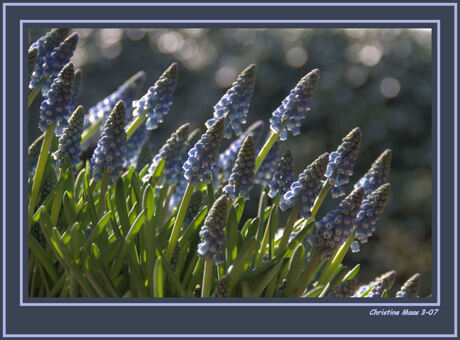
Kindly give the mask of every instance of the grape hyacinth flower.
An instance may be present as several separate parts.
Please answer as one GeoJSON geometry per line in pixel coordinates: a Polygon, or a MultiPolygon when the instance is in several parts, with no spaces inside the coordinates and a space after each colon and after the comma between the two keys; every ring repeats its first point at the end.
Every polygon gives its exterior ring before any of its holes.
{"type": "MultiPolygon", "coordinates": [[[[141,127],[137,128],[127,141],[126,146],[126,155],[124,163],[124,167],[136,166],[141,147],[142,147],[149,138],[150,132],[143,126],[139,126],[141,127]]],[[[134,121],[132,121],[126,126],[125,130],[128,131],[129,127],[133,124],[134,121]]]]}
{"type": "Polygon", "coordinates": [[[196,216],[199,212],[200,211],[203,199],[203,194],[202,192],[198,190],[193,193],[191,197],[189,205],[187,209],[186,216],[184,220],[186,224],[190,223],[196,216]]]}
{"type": "Polygon", "coordinates": [[[184,172],[184,176],[191,184],[197,184],[201,181],[208,185],[211,181],[212,168],[216,165],[218,156],[218,151],[223,139],[224,123],[224,118],[221,118],[212,125],[188,153],[189,157],[183,165],[184,172]]]}
{"type": "Polygon", "coordinates": [[[215,264],[219,264],[225,261],[222,247],[224,239],[224,229],[226,221],[227,199],[227,195],[221,195],[214,203],[205,220],[202,228],[199,234],[202,242],[198,246],[198,255],[203,258],[212,258],[215,264]]]}
{"type": "Polygon", "coordinates": [[[332,186],[331,193],[332,197],[335,198],[345,195],[345,190],[343,186],[348,183],[350,178],[353,174],[353,169],[356,161],[360,146],[361,136],[361,130],[357,127],[348,133],[342,140],[342,144],[338,147],[337,151],[333,152],[329,155],[329,163],[325,174],[329,182],[332,186]]]}
{"type": "Polygon", "coordinates": [[[362,244],[367,242],[369,237],[376,231],[376,224],[384,210],[391,190],[391,185],[387,183],[382,185],[366,196],[361,205],[359,211],[353,224],[353,227],[355,231],[356,237],[362,244]]]}
{"type": "Polygon", "coordinates": [[[291,185],[295,181],[294,174],[294,167],[292,154],[288,149],[281,157],[276,166],[274,172],[272,179],[269,184],[269,191],[268,195],[272,198],[276,197],[278,194],[281,198],[288,191],[291,185]]]}
{"type": "MultiPolygon", "coordinates": [[[[170,210],[177,206],[180,202],[185,192],[188,182],[184,175],[184,171],[182,167],[181,177],[180,175],[178,185],[177,183],[170,202],[170,210]]],[[[195,128],[189,135],[187,139],[184,144],[185,144],[183,150],[180,155],[178,159],[179,164],[185,163],[188,158],[188,152],[195,143],[199,140],[200,136],[200,130],[195,128]]]]}
{"type": "Polygon", "coordinates": [[[308,166],[299,176],[298,180],[290,185],[290,189],[284,194],[283,198],[280,202],[280,209],[283,211],[294,207],[297,202],[300,202],[301,206],[299,212],[300,216],[307,219],[312,218],[311,210],[315,200],[319,193],[322,185],[321,180],[326,170],[329,153],[324,153],[308,166]]]}
{"type": "Polygon", "coordinates": [[[370,291],[365,297],[368,298],[373,298],[382,297],[383,291],[391,289],[396,279],[396,271],[392,270],[392,271],[387,272],[376,278],[373,281],[366,285],[361,286],[352,297],[360,297],[367,291],[368,291],[371,286],[372,288],[370,291]]]}
{"type": "Polygon", "coordinates": [[[93,171],[93,176],[100,180],[106,171],[112,183],[122,171],[122,167],[124,159],[126,140],[126,133],[124,129],[126,111],[123,101],[119,101],[115,106],[104,125],[103,131],[92,156],[91,161],[91,167],[93,171]]]}
{"type": "Polygon", "coordinates": [[[214,293],[214,297],[219,298],[228,297],[229,291],[229,285],[227,276],[223,276],[216,285],[214,293]]]}
{"type": "Polygon", "coordinates": [[[341,298],[348,298],[354,295],[358,288],[358,283],[357,279],[352,279],[341,283],[341,284],[336,287],[336,288],[326,295],[326,297],[341,298]]]}
{"type": "Polygon", "coordinates": [[[43,79],[44,75],[43,66],[46,60],[48,60],[50,55],[57,46],[62,42],[69,32],[69,29],[63,28],[54,28],[36,41],[30,47],[28,51],[29,57],[29,73],[31,73],[29,85],[29,89],[31,90],[37,87],[43,79]],[[31,55],[35,54],[36,53],[36,57],[31,59],[31,55]],[[32,63],[32,59],[36,60],[32,63]],[[34,49],[36,52],[33,52],[34,49]]]}
{"type": "Polygon", "coordinates": [[[63,133],[59,139],[59,146],[57,151],[52,155],[57,162],[59,167],[63,167],[65,164],[66,155],[67,156],[72,167],[76,166],[80,161],[79,157],[80,149],[81,136],[83,128],[83,120],[84,114],[83,107],[79,106],[74,112],[71,116],[68,122],[68,127],[64,129],[63,133]]]}
{"type": "Polygon", "coordinates": [[[391,165],[392,151],[389,149],[387,149],[377,158],[371,166],[367,173],[355,184],[355,187],[364,187],[365,195],[369,194],[383,184],[387,182],[390,170],[391,165]]]}
{"type": "Polygon", "coordinates": [[[169,67],[161,76],[154,86],[150,87],[147,93],[138,100],[133,102],[133,116],[136,117],[146,114],[147,116],[147,120],[145,126],[149,131],[157,128],[159,124],[163,122],[163,116],[167,114],[172,103],[172,98],[176,87],[178,72],[178,63],[172,63],[169,67]]]}
{"type": "Polygon", "coordinates": [[[82,70],[80,69],[76,69],[75,71],[73,84],[72,85],[72,92],[70,110],[72,113],[77,107],[77,100],[80,94],[82,85],[82,70]]]}
{"type": "Polygon", "coordinates": [[[49,127],[51,125],[56,122],[56,133],[58,136],[67,125],[67,121],[71,113],[69,109],[71,102],[71,88],[74,75],[74,68],[73,64],[69,63],[62,70],[54,81],[49,92],[48,91],[47,96],[42,102],[40,108],[39,127],[41,131],[46,131],[49,127]]]}
{"type": "Polygon", "coordinates": [[[279,159],[280,155],[280,144],[281,144],[278,140],[272,147],[265,158],[257,172],[255,179],[255,183],[264,186],[268,185],[273,176],[274,170],[279,159]]]}
{"type": "Polygon", "coordinates": [[[132,107],[132,102],[137,97],[146,77],[145,72],[139,71],[131,77],[125,82],[114,92],[99,102],[93,107],[89,109],[87,119],[85,119],[85,128],[91,124],[95,124],[100,120],[106,118],[108,114],[112,111],[115,105],[121,100],[125,103],[126,119],[129,120],[130,118],[132,107]]]}
{"type": "Polygon", "coordinates": [[[330,259],[335,251],[339,246],[349,238],[353,230],[353,222],[359,210],[360,205],[363,199],[364,192],[362,188],[357,188],[352,191],[340,204],[336,209],[328,212],[321,220],[316,223],[319,239],[319,246],[322,247],[321,258],[324,259],[330,259]]]}
{"type": "Polygon", "coordinates": [[[208,120],[205,124],[208,128],[213,125],[216,120],[223,117],[227,118],[226,126],[224,132],[224,138],[232,138],[232,129],[236,136],[243,134],[242,127],[246,122],[251,98],[253,94],[255,85],[255,77],[256,65],[252,64],[240,73],[232,86],[214,107],[213,118],[208,120]]]}
{"type": "Polygon", "coordinates": [[[396,298],[415,298],[419,297],[419,293],[420,279],[421,277],[419,273],[416,273],[416,274],[409,278],[400,289],[396,294],[396,298]]]}
{"type": "Polygon", "coordinates": [[[69,36],[55,48],[53,50],[50,54],[45,56],[43,66],[43,76],[42,93],[45,97],[49,89],[55,78],[66,64],[69,63],[70,59],[73,55],[78,43],[79,38],[77,33],[73,33],[69,36]]]}
{"type": "Polygon", "coordinates": [[[190,124],[186,123],[179,127],[170,137],[155,156],[149,169],[149,174],[152,175],[158,165],[163,159],[165,160],[163,173],[164,173],[166,181],[171,185],[175,185],[179,183],[182,177],[183,170],[182,167],[183,163],[181,157],[187,144],[186,142],[190,128],[190,124]]]}
{"type": "Polygon", "coordinates": [[[283,101],[281,105],[272,113],[272,119],[270,117],[271,129],[280,135],[280,139],[283,141],[287,139],[288,135],[289,130],[293,136],[298,135],[300,132],[301,121],[305,118],[308,110],[310,110],[311,100],[315,89],[318,83],[320,73],[319,69],[314,69],[301,79],[295,87],[283,101]]]}
{"type": "Polygon", "coordinates": [[[33,47],[33,45],[28,51],[28,72],[29,78],[30,78],[33,72],[35,66],[37,62],[38,58],[39,51],[37,47],[33,47]]]}
{"type": "Polygon", "coordinates": [[[230,145],[224,152],[220,154],[216,169],[216,176],[218,172],[222,176],[221,179],[222,182],[226,182],[230,176],[231,172],[236,160],[239,151],[243,143],[247,136],[251,135],[253,138],[255,146],[257,144],[261,136],[263,129],[264,125],[263,121],[256,121],[240,136],[233,142],[230,145]]]}
{"type": "Polygon", "coordinates": [[[238,154],[236,161],[229,179],[229,184],[223,188],[223,192],[233,199],[237,198],[239,195],[244,196],[246,200],[250,198],[249,193],[254,184],[255,153],[254,142],[252,136],[248,135],[246,138],[238,154]]]}

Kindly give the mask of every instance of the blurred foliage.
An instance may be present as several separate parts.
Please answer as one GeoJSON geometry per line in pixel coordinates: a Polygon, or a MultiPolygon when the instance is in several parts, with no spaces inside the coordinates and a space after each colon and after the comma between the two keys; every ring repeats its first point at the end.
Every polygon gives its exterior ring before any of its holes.
{"type": "MultiPolygon", "coordinates": [[[[362,129],[363,139],[352,182],[346,188],[349,192],[354,184],[368,169],[371,164],[386,147],[393,150],[393,158],[390,179],[392,186],[391,198],[374,236],[355,254],[349,253],[344,262],[361,263],[360,279],[364,283],[372,280],[379,273],[394,269],[399,273],[396,288],[417,271],[422,275],[421,297],[431,295],[432,235],[432,146],[432,104],[431,30],[410,29],[76,29],[80,36],[79,46],[72,60],[76,66],[83,69],[83,87],[80,100],[86,111],[137,71],[143,70],[148,74],[144,89],[148,89],[172,61],[179,61],[180,75],[172,108],[163,125],[151,134],[152,149],[156,152],[174,129],[183,123],[190,122],[193,128],[200,127],[211,116],[213,107],[240,71],[253,62],[257,64],[256,88],[249,112],[249,123],[261,119],[265,121],[268,134],[268,118],[301,77],[314,68],[321,69],[321,79],[313,100],[312,109],[303,124],[301,135],[289,138],[282,148],[289,148],[293,153],[297,172],[301,171],[315,158],[324,151],[334,151],[345,134],[357,125],[362,129]]],[[[29,118],[29,134],[31,142],[39,135],[35,114],[29,118]]],[[[322,216],[339,203],[339,199],[327,199],[318,216],[322,216]]],[[[30,42],[35,41],[45,30],[29,31],[30,42]]],[[[248,214],[257,208],[248,206],[248,214]]],[[[37,112],[37,106],[30,111],[37,112]]]]}

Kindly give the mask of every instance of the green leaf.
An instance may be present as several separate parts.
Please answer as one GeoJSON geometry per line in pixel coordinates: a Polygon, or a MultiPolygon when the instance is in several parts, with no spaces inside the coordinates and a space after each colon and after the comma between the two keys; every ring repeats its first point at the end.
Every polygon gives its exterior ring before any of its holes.
{"type": "Polygon", "coordinates": [[[353,279],[358,273],[360,269],[360,264],[358,264],[353,268],[343,277],[342,282],[344,282],[353,279]]]}
{"type": "Polygon", "coordinates": [[[292,296],[295,294],[299,281],[302,272],[304,268],[305,256],[305,249],[303,245],[299,245],[296,249],[293,255],[289,261],[289,270],[286,279],[286,287],[284,291],[285,292],[282,296],[292,296]]]}
{"type": "Polygon", "coordinates": [[[126,203],[126,198],[124,186],[122,178],[118,178],[115,189],[115,201],[118,214],[124,235],[126,235],[130,229],[130,225],[126,203]]]}
{"type": "Polygon", "coordinates": [[[89,185],[89,179],[90,171],[88,167],[87,169],[84,178],[84,195],[86,199],[88,206],[88,210],[90,218],[94,227],[97,223],[98,219],[96,210],[93,197],[92,191],[89,185]]]}
{"type": "Polygon", "coordinates": [[[230,294],[232,290],[239,281],[245,271],[248,267],[256,251],[257,243],[254,237],[249,239],[243,247],[239,253],[237,257],[233,263],[228,269],[226,274],[228,279],[229,293],[230,294]]]}
{"type": "Polygon", "coordinates": [[[107,212],[97,223],[90,233],[90,235],[84,245],[85,248],[88,248],[91,244],[95,242],[99,235],[100,235],[111,218],[111,212],[107,212]]]}
{"type": "Polygon", "coordinates": [[[64,212],[68,224],[71,225],[76,221],[76,216],[73,199],[70,192],[66,191],[65,191],[63,195],[63,202],[64,212]]]}
{"type": "Polygon", "coordinates": [[[158,258],[155,263],[154,272],[153,283],[154,281],[154,297],[163,297],[163,269],[162,264],[163,260],[160,258],[158,258]]]}
{"type": "Polygon", "coordinates": [[[28,240],[29,247],[32,252],[42,264],[52,280],[55,284],[58,280],[58,276],[55,269],[53,264],[48,257],[43,249],[35,238],[31,233],[29,233],[28,240]]]}
{"type": "Polygon", "coordinates": [[[237,239],[238,235],[237,224],[237,218],[236,209],[232,206],[227,220],[226,231],[226,249],[225,247],[226,255],[226,263],[227,267],[231,265],[237,256],[237,239]]]}

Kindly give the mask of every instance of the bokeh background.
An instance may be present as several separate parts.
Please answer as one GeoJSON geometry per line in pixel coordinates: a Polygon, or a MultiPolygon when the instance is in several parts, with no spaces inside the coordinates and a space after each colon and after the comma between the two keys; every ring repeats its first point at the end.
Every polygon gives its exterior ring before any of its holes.
{"type": "MultiPolygon", "coordinates": [[[[293,151],[297,173],[301,171],[321,153],[334,151],[348,131],[357,126],[361,128],[363,136],[361,149],[351,183],[346,188],[348,192],[385,148],[390,148],[394,152],[390,177],[392,195],[376,233],[361,249],[360,253],[349,253],[344,262],[352,265],[361,262],[360,282],[365,283],[381,273],[393,269],[398,272],[397,288],[416,271],[422,274],[421,296],[430,296],[432,289],[432,177],[431,126],[432,104],[431,31],[416,29],[75,29],[81,39],[71,62],[83,70],[83,85],[80,101],[86,110],[111,93],[135,72],[143,69],[147,74],[146,91],[172,62],[177,61],[180,67],[180,74],[172,108],[163,125],[149,136],[154,153],[180,124],[190,122],[193,128],[203,128],[205,122],[212,114],[212,107],[226,91],[240,71],[250,64],[257,63],[256,87],[249,112],[248,123],[261,119],[266,122],[266,133],[271,114],[302,76],[315,67],[321,69],[321,78],[312,102],[312,109],[303,124],[301,136],[290,136],[281,148],[293,151]]],[[[37,126],[38,99],[30,111],[29,140],[34,140],[40,133],[37,126]]],[[[329,196],[317,216],[322,216],[341,201],[329,196]]],[[[46,30],[31,30],[29,34],[30,44],[44,34],[46,30]]],[[[248,212],[255,211],[259,188],[255,188],[248,212]]]]}

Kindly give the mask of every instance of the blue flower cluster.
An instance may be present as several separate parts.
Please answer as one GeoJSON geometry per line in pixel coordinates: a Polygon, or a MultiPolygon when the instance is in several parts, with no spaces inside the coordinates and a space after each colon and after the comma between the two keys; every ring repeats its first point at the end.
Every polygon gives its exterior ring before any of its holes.
{"type": "Polygon", "coordinates": [[[99,179],[103,177],[104,171],[108,173],[111,183],[115,180],[122,171],[122,167],[125,155],[126,133],[124,129],[126,112],[125,111],[125,106],[123,101],[119,101],[111,112],[104,125],[103,131],[92,156],[91,161],[91,167],[93,171],[93,176],[99,179]]]}
{"type": "Polygon", "coordinates": [[[358,283],[357,279],[352,279],[341,283],[329,293],[325,296],[327,297],[340,298],[348,298],[354,295],[358,288],[358,283]]]}
{"type": "Polygon", "coordinates": [[[149,169],[149,173],[153,174],[160,161],[164,159],[165,160],[164,171],[165,178],[169,185],[175,185],[179,183],[182,177],[183,171],[182,167],[183,163],[183,159],[184,149],[187,145],[186,141],[190,130],[190,124],[186,123],[178,128],[170,137],[153,158],[153,160],[149,169]]]}
{"type": "Polygon", "coordinates": [[[222,247],[224,239],[224,229],[226,222],[227,200],[227,195],[222,195],[213,204],[204,222],[204,224],[199,234],[202,242],[198,245],[198,249],[197,251],[199,256],[205,258],[212,258],[216,265],[225,262],[225,260],[222,247]]]}
{"type": "Polygon", "coordinates": [[[45,55],[43,64],[42,87],[42,93],[45,97],[49,89],[55,78],[66,64],[69,63],[71,57],[72,57],[78,43],[79,38],[77,33],[73,33],[65,39],[58,47],[54,48],[50,55],[45,55]]]}
{"type": "MultiPolygon", "coordinates": [[[[149,138],[150,131],[147,130],[143,124],[142,126],[138,127],[130,137],[126,144],[126,157],[124,163],[124,167],[136,166],[138,158],[141,148],[149,138]]],[[[126,126],[125,130],[128,131],[129,127],[133,124],[134,121],[132,121],[126,126]]]]}
{"type": "Polygon", "coordinates": [[[348,183],[350,178],[353,174],[354,167],[360,147],[361,135],[361,130],[357,127],[351,131],[342,139],[342,143],[338,148],[336,152],[332,152],[329,157],[329,163],[325,174],[329,182],[332,186],[331,193],[332,197],[336,198],[345,195],[345,190],[343,186],[348,183]]]}
{"type": "Polygon", "coordinates": [[[218,173],[221,177],[221,182],[225,183],[228,179],[231,173],[232,169],[234,165],[239,151],[244,141],[248,135],[252,136],[254,140],[254,144],[256,145],[261,136],[263,129],[264,125],[263,121],[256,121],[239,137],[233,142],[230,145],[224,152],[220,154],[217,164],[217,171],[216,176],[218,173]]]}
{"type": "Polygon", "coordinates": [[[223,192],[232,198],[236,198],[239,195],[244,196],[246,200],[250,198],[249,194],[254,184],[255,155],[255,148],[253,139],[251,135],[246,137],[246,138],[238,154],[236,161],[229,179],[229,184],[223,188],[223,192]]]}
{"type": "Polygon", "coordinates": [[[178,71],[178,63],[173,63],[161,76],[153,86],[149,88],[147,93],[138,100],[133,102],[133,116],[136,117],[145,114],[147,115],[147,120],[145,126],[149,131],[157,128],[159,124],[163,122],[163,118],[168,112],[171,105],[177,81],[178,71]]]}
{"type": "Polygon", "coordinates": [[[223,276],[219,281],[216,286],[215,290],[213,294],[213,297],[221,298],[228,297],[228,288],[229,290],[228,280],[227,276],[223,276]]]}
{"type": "Polygon", "coordinates": [[[359,210],[360,205],[363,199],[364,192],[362,188],[359,188],[352,191],[340,204],[336,209],[328,212],[321,220],[316,223],[319,239],[319,245],[322,249],[321,256],[322,259],[328,259],[332,257],[334,252],[342,243],[346,241],[353,231],[353,222],[359,210]]]}
{"type": "Polygon", "coordinates": [[[223,117],[227,118],[226,126],[224,132],[224,138],[232,138],[232,130],[237,136],[242,134],[242,127],[247,121],[247,114],[249,109],[250,101],[254,91],[255,83],[255,77],[256,65],[252,64],[240,73],[230,89],[226,93],[214,107],[213,118],[208,120],[205,124],[208,128],[213,125],[216,120],[223,117]]]}
{"type": "Polygon", "coordinates": [[[288,191],[291,185],[295,181],[294,173],[294,169],[293,158],[291,153],[288,149],[281,157],[276,166],[274,172],[273,176],[269,184],[269,188],[270,190],[268,194],[272,199],[279,194],[281,198],[288,191]]]}
{"type": "Polygon", "coordinates": [[[400,289],[396,294],[396,298],[415,298],[419,297],[420,278],[421,278],[420,274],[416,272],[416,274],[409,278],[400,289]]]}
{"type": "Polygon", "coordinates": [[[82,70],[80,69],[76,69],[75,71],[73,84],[72,85],[72,92],[70,110],[72,113],[77,107],[77,100],[80,94],[82,85],[82,70]]]}
{"type": "Polygon", "coordinates": [[[300,132],[301,121],[306,118],[307,112],[310,108],[313,93],[318,83],[320,73],[319,69],[314,69],[301,79],[296,86],[284,100],[280,106],[272,113],[272,118],[270,118],[271,125],[271,129],[280,135],[280,139],[283,141],[287,139],[289,130],[293,136],[298,135],[300,132]]]}
{"type": "Polygon", "coordinates": [[[324,153],[308,166],[299,176],[298,180],[292,183],[290,189],[284,194],[283,198],[280,202],[280,209],[283,211],[294,207],[297,202],[300,202],[301,207],[300,208],[299,215],[307,219],[311,218],[311,209],[321,189],[321,180],[326,170],[328,159],[328,153],[324,153]]]}
{"type": "Polygon", "coordinates": [[[65,160],[67,156],[72,167],[77,165],[80,161],[79,157],[80,149],[81,136],[83,128],[83,120],[84,114],[83,107],[79,106],[74,112],[71,116],[68,122],[68,127],[64,129],[63,133],[59,139],[59,143],[58,150],[52,155],[57,162],[59,167],[63,167],[65,164],[65,160]]]}
{"type": "MultiPolygon", "coordinates": [[[[268,185],[271,180],[273,176],[274,170],[278,161],[280,157],[280,144],[281,144],[278,140],[272,147],[265,158],[257,172],[255,179],[255,183],[264,186],[268,185]]],[[[259,153],[260,149],[256,152],[259,153]]]]}
{"type": "Polygon", "coordinates": [[[390,182],[382,185],[365,197],[360,207],[360,209],[353,224],[357,239],[362,243],[366,243],[375,231],[376,229],[376,224],[382,214],[391,191],[391,187],[390,182]]]}
{"type": "Polygon", "coordinates": [[[71,88],[74,76],[74,68],[73,64],[69,63],[62,70],[51,86],[51,88],[42,102],[40,108],[39,127],[42,131],[46,131],[52,123],[56,123],[56,135],[61,135],[62,131],[67,125],[67,121],[71,113],[70,111],[71,99],[71,88]]]}
{"type": "Polygon", "coordinates": [[[217,162],[219,148],[223,140],[224,122],[224,118],[221,118],[214,123],[206,132],[188,153],[189,157],[183,165],[184,172],[184,176],[191,184],[197,184],[202,180],[205,184],[209,184],[211,180],[212,171],[217,162]]]}
{"type": "Polygon", "coordinates": [[[391,165],[392,151],[389,149],[387,149],[377,158],[371,166],[367,173],[355,184],[355,187],[364,187],[365,195],[369,194],[380,186],[388,181],[389,174],[391,165]]]}
{"type": "Polygon", "coordinates": [[[146,77],[145,72],[139,71],[131,77],[125,82],[114,92],[99,102],[93,107],[90,108],[88,112],[87,119],[85,116],[85,128],[90,125],[96,123],[100,120],[106,118],[108,114],[112,111],[114,107],[120,100],[125,103],[126,119],[129,120],[131,115],[132,105],[132,101],[136,99],[144,82],[146,77]]]}
{"type": "Polygon", "coordinates": [[[30,78],[29,87],[31,90],[37,87],[44,78],[44,73],[43,69],[45,61],[49,59],[50,55],[53,51],[65,38],[69,34],[69,29],[63,28],[55,28],[48,32],[31,45],[28,51],[29,61],[29,74],[31,74],[30,78]]]}
{"type": "Polygon", "coordinates": [[[382,297],[382,295],[385,290],[389,290],[393,286],[396,279],[396,271],[392,270],[378,277],[371,282],[366,285],[359,287],[355,294],[352,296],[353,298],[357,297],[361,297],[369,288],[373,286],[372,290],[364,297],[369,298],[377,298],[382,297]]]}

